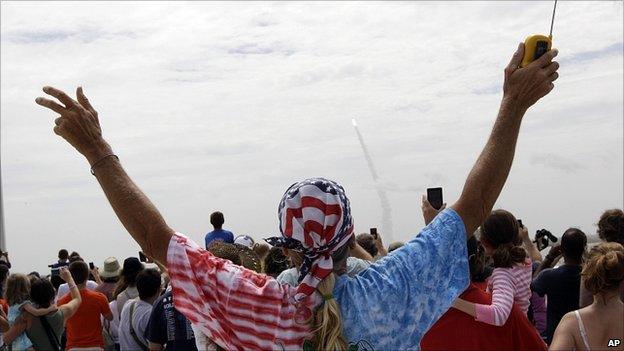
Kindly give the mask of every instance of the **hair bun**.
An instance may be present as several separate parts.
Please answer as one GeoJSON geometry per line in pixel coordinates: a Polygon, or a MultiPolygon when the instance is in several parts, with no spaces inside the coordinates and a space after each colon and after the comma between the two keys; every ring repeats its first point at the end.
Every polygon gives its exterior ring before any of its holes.
{"type": "Polygon", "coordinates": [[[515,264],[524,262],[526,258],[526,251],[522,247],[513,245],[512,243],[508,243],[499,246],[493,251],[492,256],[494,267],[511,267],[515,264]]]}
{"type": "Polygon", "coordinates": [[[602,259],[603,270],[607,273],[605,277],[609,280],[622,280],[624,277],[624,253],[616,251],[608,251],[602,259]]]}
{"type": "Polygon", "coordinates": [[[590,252],[589,258],[585,265],[581,274],[585,280],[585,287],[594,294],[598,294],[617,289],[624,278],[624,247],[617,243],[603,243],[592,248],[590,252]]]}

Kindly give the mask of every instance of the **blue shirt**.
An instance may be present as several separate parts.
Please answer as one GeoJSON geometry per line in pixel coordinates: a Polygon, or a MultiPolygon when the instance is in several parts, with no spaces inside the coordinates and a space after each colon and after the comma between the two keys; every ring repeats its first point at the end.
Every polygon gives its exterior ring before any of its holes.
{"type": "Polygon", "coordinates": [[[547,343],[551,342],[556,328],[563,317],[567,313],[579,309],[579,301],[581,274],[582,266],[563,265],[556,268],[543,270],[531,283],[531,289],[541,296],[547,295],[547,326],[545,334],[547,343]]]}
{"type": "Polygon", "coordinates": [[[233,243],[234,241],[234,236],[232,232],[225,230],[221,229],[217,229],[215,230],[210,232],[206,234],[205,239],[205,247],[207,248],[211,242],[215,240],[219,240],[223,241],[227,243],[233,243]]]}
{"type": "Polygon", "coordinates": [[[388,350],[419,349],[422,336],[451,306],[452,302],[468,287],[470,280],[467,254],[465,226],[460,217],[453,209],[448,208],[441,213],[411,241],[373,264],[368,268],[354,277],[343,275],[337,279],[333,294],[340,306],[343,323],[343,331],[345,338],[360,349],[388,350]]]}
{"type": "Polygon", "coordinates": [[[161,345],[166,345],[165,351],[197,351],[194,335],[190,323],[174,306],[172,292],[169,290],[156,301],[152,310],[148,327],[146,331],[146,338],[151,342],[161,345]]]}

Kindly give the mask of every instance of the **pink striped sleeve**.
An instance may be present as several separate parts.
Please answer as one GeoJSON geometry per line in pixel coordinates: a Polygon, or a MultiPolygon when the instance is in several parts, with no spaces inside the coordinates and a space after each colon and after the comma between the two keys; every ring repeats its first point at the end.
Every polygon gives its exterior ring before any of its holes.
{"type": "Polygon", "coordinates": [[[283,287],[274,279],[233,264],[228,260],[217,258],[181,234],[176,234],[171,239],[168,250],[168,267],[176,308],[195,324],[212,340],[224,348],[230,350],[271,349],[282,347],[286,349],[300,348],[304,340],[311,335],[310,328],[307,324],[297,324],[294,317],[295,309],[290,300],[295,290],[287,285],[283,287]]]}
{"type": "Polygon", "coordinates": [[[476,314],[475,319],[482,322],[496,326],[500,326],[504,325],[512,309],[514,301],[514,286],[511,269],[506,269],[496,268],[491,276],[492,284],[492,305],[476,304],[475,309],[476,314]]]}

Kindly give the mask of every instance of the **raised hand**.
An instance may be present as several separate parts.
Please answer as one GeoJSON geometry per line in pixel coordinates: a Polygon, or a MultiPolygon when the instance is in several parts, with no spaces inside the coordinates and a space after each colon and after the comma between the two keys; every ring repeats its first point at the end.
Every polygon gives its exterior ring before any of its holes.
{"type": "Polygon", "coordinates": [[[56,98],[61,104],[47,98],[39,97],[35,100],[36,103],[60,114],[60,117],[55,120],[54,132],[58,135],[62,137],[88,159],[91,165],[102,157],[112,153],[110,146],[103,140],[97,112],[91,105],[87,98],[84,94],[81,87],[78,87],[76,93],[78,101],[74,100],[64,92],[58,89],[47,86],[43,88],[44,92],[56,98]]]}
{"type": "Polygon", "coordinates": [[[66,282],[69,283],[74,280],[73,279],[73,278],[67,267],[61,267],[59,271],[59,274],[62,279],[66,282]]]}
{"type": "Polygon", "coordinates": [[[520,238],[524,241],[522,242],[531,242],[528,230],[526,226],[520,227],[519,225],[519,230],[518,228],[520,238]]]}
{"type": "Polygon", "coordinates": [[[98,180],[116,214],[128,231],[141,247],[144,252],[162,263],[167,263],[167,256],[168,244],[174,232],[166,223],[156,208],[130,178],[124,170],[109,144],[104,140],[97,113],[79,86],[76,92],[77,101],[58,89],[47,86],[42,90],[58,100],[54,101],[43,97],[36,98],[36,103],[58,113],[60,117],[55,120],[54,132],[62,137],[87,158],[91,167],[91,172],[98,180]]]}
{"type": "Polygon", "coordinates": [[[445,202],[439,210],[438,210],[433,207],[429,202],[426,196],[427,195],[422,195],[422,200],[421,207],[423,214],[425,225],[427,225],[437,216],[439,212],[443,211],[446,207],[446,203],[445,202]]]}
{"type": "Polygon", "coordinates": [[[503,90],[505,99],[509,99],[516,102],[524,111],[534,104],[541,98],[549,93],[554,87],[553,83],[559,76],[558,72],[559,64],[551,60],[558,55],[558,49],[552,49],[524,68],[519,68],[524,52],[524,44],[521,43],[504,72],[505,76],[503,90]]]}
{"type": "Polygon", "coordinates": [[[376,236],[374,236],[375,243],[374,241],[376,247],[378,250],[378,252],[377,257],[380,258],[385,256],[389,253],[383,243],[382,239],[382,235],[379,233],[378,232],[376,236]]]}
{"type": "Polygon", "coordinates": [[[551,247],[546,257],[551,260],[554,261],[558,260],[558,258],[563,254],[562,249],[560,245],[556,245],[551,247]]]}

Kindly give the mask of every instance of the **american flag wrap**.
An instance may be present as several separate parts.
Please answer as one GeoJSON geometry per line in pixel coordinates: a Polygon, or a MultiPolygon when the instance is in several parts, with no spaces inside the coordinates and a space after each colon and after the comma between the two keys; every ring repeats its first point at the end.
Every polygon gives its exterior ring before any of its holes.
{"type": "Polygon", "coordinates": [[[311,178],[291,185],[282,198],[278,208],[281,237],[274,237],[265,239],[270,245],[291,249],[304,254],[303,262],[299,270],[299,283],[294,298],[295,302],[299,302],[314,292],[319,283],[333,271],[333,263],[332,254],[348,242],[353,232],[353,220],[351,214],[349,201],[346,196],[344,188],[335,182],[324,178],[311,178]]]}

